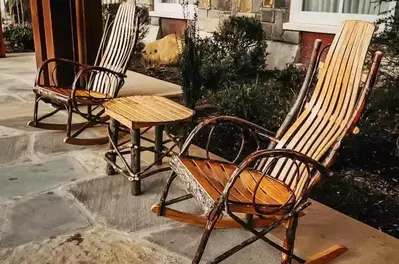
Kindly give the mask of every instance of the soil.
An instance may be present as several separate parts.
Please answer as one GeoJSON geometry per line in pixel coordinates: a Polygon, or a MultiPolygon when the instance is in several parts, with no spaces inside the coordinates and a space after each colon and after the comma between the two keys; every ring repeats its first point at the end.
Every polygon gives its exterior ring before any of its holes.
{"type": "MultiPolygon", "coordinates": [[[[384,232],[399,239],[399,167],[398,157],[393,157],[391,153],[384,157],[378,157],[389,165],[385,165],[385,169],[383,173],[378,173],[367,160],[375,160],[373,151],[365,147],[365,151],[369,151],[370,155],[367,159],[367,155],[361,160],[361,164],[356,164],[356,162],[344,162],[340,159],[347,159],[338,155],[336,165],[332,169],[335,173],[334,177],[325,181],[313,191],[311,197],[316,200],[338,211],[384,232]]],[[[175,66],[168,66],[148,67],[142,63],[140,54],[135,54],[130,65],[130,69],[140,73],[146,75],[181,85],[179,68],[175,66]]],[[[232,153],[226,153],[223,149],[222,144],[218,144],[218,148],[210,150],[215,154],[225,158],[232,153]]],[[[204,137],[194,143],[204,147],[207,139],[204,137]]]]}
{"type": "Polygon", "coordinates": [[[181,85],[181,79],[180,70],[178,66],[162,66],[158,65],[156,66],[152,65],[148,65],[141,60],[141,53],[135,53],[132,57],[131,62],[130,60],[129,70],[131,70],[142,74],[162,80],[170,82],[176,84],[181,85]]]}

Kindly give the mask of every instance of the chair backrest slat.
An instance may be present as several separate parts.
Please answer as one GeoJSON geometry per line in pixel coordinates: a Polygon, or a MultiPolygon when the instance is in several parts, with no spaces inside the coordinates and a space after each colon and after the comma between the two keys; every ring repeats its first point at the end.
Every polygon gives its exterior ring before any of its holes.
{"type": "MultiPolygon", "coordinates": [[[[350,20],[352,21],[344,21],[340,31],[336,35],[331,45],[318,81],[311,97],[299,117],[281,138],[280,142],[274,148],[278,149],[289,149],[297,151],[319,161],[325,156],[328,151],[347,130],[351,118],[359,101],[361,82],[363,67],[369,45],[376,26],[369,22],[350,20]]],[[[267,174],[283,181],[296,191],[297,196],[301,193],[307,176],[302,174],[300,179],[294,179],[295,175],[307,173],[304,167],[298,167],[292,160],[280,159],[267,174]]],[[[268,161],[260,169],[270,168],[268,161]]]]}
{"type": "MultiPolygon", "coordinates": [[[[120,4],[114,20],[109,26],[110,28],[105,31],[104,36],[103,47],[100,47],[99,61],[98,66],[106,68],[122,74],[126,72],[130,58],[137,40],[138,23],[138,19],[136,15],[136,6],[134,1],[127,1],[120,4]]],[[[120,84],[120,80],[113,75],[102,72],[97,72],[92,75],[90,82],[90,90],[106,94],[110,96],[114,96],[120,84]]]]}

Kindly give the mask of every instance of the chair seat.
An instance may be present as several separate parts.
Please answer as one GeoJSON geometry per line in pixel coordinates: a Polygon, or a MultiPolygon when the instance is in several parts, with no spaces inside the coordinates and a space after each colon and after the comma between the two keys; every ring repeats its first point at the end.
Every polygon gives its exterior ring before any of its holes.
{"type": "MultiPolygon", "coordinates": [[[[295,201],[295,197],[289,187],[282,182],[274,178],[266,176],[262,176],[261,172],[254,170],[244,170],[236,182],[231,190],[228,198],[230,210],[235,212],[251,214],[259,214],[255,209],[253,205],[253,199],[255,199],[256,207],[264,213],[283,214],[290,209],[295,201]],[[258,190],[255,192],[257,184],[261,180],[258,190]]],[[[172,168],[179,176],[186,186],[189,192],[202,204],[207,212],[211,209],[215,201],[217,201],[224,189],[230,177],[238,166],[220,162],[189,158],[176,156],[172,158],[171,164],[172,168]]]]}
{"type": "MultiPolygon", "coordinates": [[[[33,89],[34,92],[44,98],[53,102],[68,103],[70,100],[73,89],[69,88],[50,87],[46,86],[38,86],[33,89]]],[[[77,103],[88,105],[95,105],[102,104],[106,98],[108,99],[106,95],[97,92],[86,90],[76,90],[75,97],[77,103]]]]}

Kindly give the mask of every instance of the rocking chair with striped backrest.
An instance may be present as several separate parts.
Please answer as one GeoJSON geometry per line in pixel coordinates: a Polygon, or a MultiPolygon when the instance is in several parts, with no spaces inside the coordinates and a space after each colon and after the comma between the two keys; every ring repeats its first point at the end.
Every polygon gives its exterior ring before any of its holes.
{"type": "Polygon", "coordinates": [[[362,74],[369,45],[375,28],[374,24],[362,21],[345,21],[331,44],[323,67],[316,85],[311,85],[317,69],[316,65],[320,57],[321,40],[316,40],[309,68],[296,102],[276,135],[272,136],[268,130],[239,118],[224,116],[209,119],[199,124],[188,137],[179,156],[173,156],[170,163],[173,171],[167,182],[159,204],[153,206],[152,211],[159,215],[190,224],[206,226],[193,263],[198,263],[201,259],[211,232],[215,228],[227,228],[242,227],[255,235],[209,262],[218,263],[259,239],[263,240],[282,252],[282,263],[291,263],[292,258],[301,263],[325,263],[348,250],[344,246],[336,245],[305,260],[294,254],[295,233],[299,217],[304,215],[303,210],[310,205],[309,192],[322,178],[332,175],[328,167],[331,163],[342,140],[346,135],[353,132],[363,110],[369,94],[373,86],[382,56],[380,52],[376,52],[366,80],[362,82],[362,74]],[[209,153],[211,139],[217,129],[228,124],[240,132],[238,153],[233,162],[222,161],[209,153]],[[193,197],[205,208],[205,215],[196,215],[175,210],[167,206],[193,197]],[[205,151],[205,159],[188,154],[196,148],[190,146],[195,136],[201,132],[209,133],[205,151]],[[190,194],[166,201],[170,186],[177,175],[185,185],[190,194]],[[286,228],[284,243],[280,245],[268,239],[265,235],[281,224],[286,228]],[[243,151],[250,136],[257,145],[257,150],[237,165],[236,161],[243,151]],[[270,142],[269,147],[262,150],[261,143],[263,139],[270,142]],[[313,93],[308,100],[307,93],[313,88],[313,93]],[[225,211],[229,217],[222,217],[225,211]],[[262,227],[261,231],[254,229],[262,227]]]}
{"type": "Polygon", "coordinates": [[[77,137],[87,128],[107,121],[107,117],[103,115],[104,111],[101,105],[106,101],[112,98],[116,97],[124,82],[125,75],[131,55],[138,39],[138,28],[139,22],[136,13],[136,6],[134,1],[128,1],[120,4],[114,20],[106,25],[94,66],[84,65],[74,61],[60,58],[54,58],[44,61],[38,70],[33,91],[35,95],[34,118],[27,125],[45,129],[58,130],[66,130],[67,134],[64,143],[89,145],[107,143],[108,137],[85,139],[77,137]],[[54,115],[61,110],[67,110],[68,115],[67,124],[61,124],[43,123],[42,120],[54,115]],[[62,74],[67,75],[70,71],[74,76],[72,85],[62,85],[57,83],[56,75],[59,76],[58,69],[62,69],[62,74]],[[52,104],[55,108],[55,110],[38,118],[38,105],[40,101],[52,104]],[[72,121],[73,114],[77,114],[87,120],[86,122],[73,124],[72,121]],[[87,112],[83,112],[82,107],[87,107],[87,112]],[[43,83],[47,78],[47,84],[43,83]],[[78,130],[71,134],[74,129],[78,130]],[[45,73],[49,73],[47,77],[45,73]]]}

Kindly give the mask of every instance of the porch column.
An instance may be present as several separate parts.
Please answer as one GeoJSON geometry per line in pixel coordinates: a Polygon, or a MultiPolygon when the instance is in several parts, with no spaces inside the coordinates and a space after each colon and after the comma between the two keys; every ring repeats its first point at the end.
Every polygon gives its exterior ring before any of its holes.
{"type": "MultiPolygon", "coordinates": [[[[102,23],[101,0],[30,0],[32,19],[32,24],[35,44],[36,64],[38,68],[44,60],[51,58],[63,58],[73,60],[85,64],[93,64],[95,59],[102,35],[102,23]]],[[[56,79],[58,83],[70,83],[70,79],[74,76],[69,76],[61,69],[57,69],[56,79]]],[[[50,83],[47,77],[44,83],[50,83]]]]}

